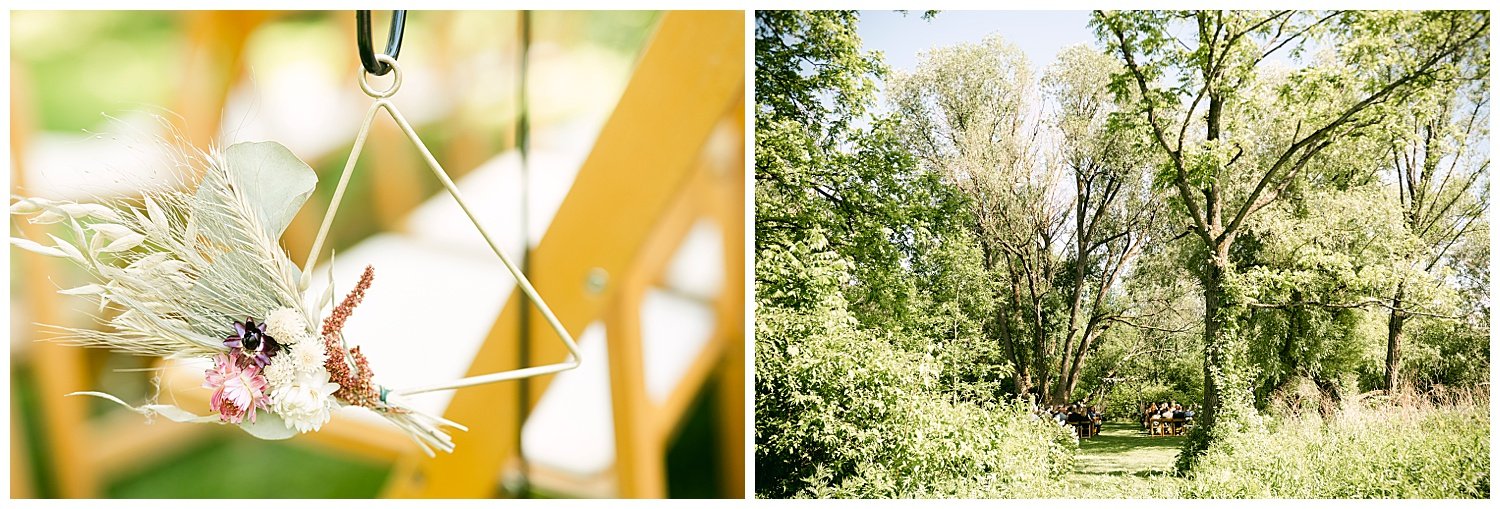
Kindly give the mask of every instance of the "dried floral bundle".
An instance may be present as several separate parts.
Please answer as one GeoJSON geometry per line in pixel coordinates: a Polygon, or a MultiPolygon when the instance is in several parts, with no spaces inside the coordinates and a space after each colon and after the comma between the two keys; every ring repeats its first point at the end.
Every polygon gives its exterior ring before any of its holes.
{"type": "Polygon", "coordinates": [[[238,143],[223,150],[183,157],[177,163],[202,171],[197,184],[149,190],[138,200],[104,200],[99,203],[77,203],[24,197],[11,205],[11,214],[26,215],[32,223],[63,223],[71,230],[71,240],[48,234],[49,243],[12,237],[14,246],[45,255],[68,259],[85,269],[96,282],[59,293],[97,299],[100,313],[112,308],[119,312],[106,320],[108,331],[57,327],[57,342],[173,359],[210,358],[214,366],[206,371],[203,387],[211,390],[212,415],[200,416],[169,404],[132,405],[101,392],[78,393],[106,398],[146,415],[160,415],[176,421],[232,423],[263,439],[282,439],[321,428],[339,406],[358,406],[374,411],[409,434],[429,455],[454,449],[451,439],[439,426],[464,429],[461,425],[405,406],[372,381],[373,373],[358,347],[348,348],[341,330],[373,281],[373,268],[367,267],[355,289],[319,323],[318,312],[332,305],[332,287],[314,302],[300,292],[302,274],[278,243],[283,231],[317,184],[314,172],[279,143],[238,143]]]}

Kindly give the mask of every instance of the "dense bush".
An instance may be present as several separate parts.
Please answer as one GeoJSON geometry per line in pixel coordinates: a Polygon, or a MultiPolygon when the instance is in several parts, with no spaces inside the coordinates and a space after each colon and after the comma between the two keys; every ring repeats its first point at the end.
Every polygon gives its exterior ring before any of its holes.
{"type": "Polygon", "coordinates": [[[761,497],[1026,497],[1070,471],[1076,440],[1067,429],[1036,419],[1018,404],[979,406],[936,391],[938,373],[942,371],[932,358],[893,347],[889,341],[854,327],[850,321],[771,308],[757,313],[756,396],[756,441],[757,495],[761,497]]]}
{"type": "Polygon", "coordinates": [[[1468,387],[1486,385],[1489,381],[1490,354],[1488,336],[1488,327],[1476,327],[1465,322],[1448,320],[1416,320],[1408,329],[1411,339],[1406,348],[1403,379],[1420,390],[1426,390],[1435,386],[1468,387]]]}
{"type": "Polygon", "coordinates": [[[1217,443],[1201,457],[1197,466],[1182,483],[1182,497],[1221,498],[1489,498],[1489,415],[1485,405],[1466,405],[1457,407],[1362,409],[1349,410],[1326,422],[1314,415],[1266,420],[1267,432],[1231,434],[1217,443]]]}

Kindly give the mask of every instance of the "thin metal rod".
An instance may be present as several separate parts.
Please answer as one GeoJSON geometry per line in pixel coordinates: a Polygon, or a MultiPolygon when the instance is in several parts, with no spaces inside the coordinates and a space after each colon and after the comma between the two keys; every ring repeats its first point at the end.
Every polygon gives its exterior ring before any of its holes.
{"type": "MultiPolygon", "coordinates": [[[[517,149],[519,153],[521,195],[520,199],[519,230],[522,248],[519,254],[519,263],[522,273],[528,275],[532,274],[530,262],[532,248],[530,230],[530,206],[529,127],[527,84],[531,30],[531,11],[519,11],[519,36],[517,84],[517,113],[516,123],[517,149]]],[[[521,299],[519,307],[518,336],[523,339],[517,342],[519,365],[531,365],[531,349],[532,323],[529,301],[521,299]]],[[[526,455],[522,433],[517,433],[514,437],[519,465],[519,487],[514,491],[522,498],[531,498],[529,460],[526,455]]],[[[528,420],[531,412],[531,379],[520,379],[518,383],[517,422],[524,423],[528,420]]]]}
{"type": "Polygon", "coordinates": [[[301,278],[299,282],[299,291],[306,291],[312,279],[312,270],[321,250],[340,205],[356,163],[368,136],[375,114],[379,110],[381,101],[377,101],[367,112],[357,135],[350,155],[347,160],[317,235],[314,240],[308,256],[305,260],[301,278]]]}
{"type": "Polygon", "coordinates": [[[402,114],[385,99],[378,101],[417,147],[428,166],[469,218],[489,246],[515,278],[518,286],[540,312],[551,327],[563,341],[569,352],[569,358],[561,363],[464,378],[447,383],[397,390],[392,392],[401,395],[411,395],[436,391],[447,390],[559,372],[575,368],[579,365],[580,358],[575,341],[521,271],[498,246],[470,209],[456,186],[420,139],[402,114]]]}
{"type": "Polygon", "coordinates": [[[469,207],[454,183],[405,118],[388,98],[400,84],[399,68],[393,59],[382,55],[377,58],[390,65],[397,74],[395,85],[383,92],[373,91],[368,87],[363,87],[375,100],[366,116],[344,168],[329,207],[304,267],[300,289],[305,291],[310,284],[312,267],[321,251],[363,146],[366,140],[377,110],[384,110],[419,151],[428,167],[442,184],[513,277],[526,298],[535,305],[549,325],[562,341],[569,352],[568,358],[563,362],[463,378],[447,382],[391,391],[392,395],[405,396],[474,386],[561,372],[579,367],[581,359],[575,340],[536,291],[524,273],[499,247],[469,207]]]}

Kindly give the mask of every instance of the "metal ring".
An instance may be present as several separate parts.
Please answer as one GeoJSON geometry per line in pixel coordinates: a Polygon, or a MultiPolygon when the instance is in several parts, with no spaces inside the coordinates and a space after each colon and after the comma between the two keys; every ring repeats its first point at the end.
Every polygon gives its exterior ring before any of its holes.
{"type": "MultiPolygon", "coordinates": [[[[374,52],[371,36],[371,10],[356,10],[356,34],[358,50],[363,67],[366,72],[381,77],[391,71],[391,66],[383,64],[374,52]]],[[[387,45],[384,54],[390,56],[392,60],[398,58],[401,46],[404,29],[405,10],[395,10],[392,15],[387,45]]]]}
{"type": "Polygon", "coordinates": [[[375,57],[377,61],[388,66],[387,70],[393,74],[393,82],[386,90],[377,90],[372,87],[368,81],[367,76],[371,73],[363,72],[359,72],[359,83],[362,90],[368,95],[374,98],[387,98],[394,94],[400,87],[402,83],[401,73],[394,58],[384,54],[380,54],[375,57]]]}

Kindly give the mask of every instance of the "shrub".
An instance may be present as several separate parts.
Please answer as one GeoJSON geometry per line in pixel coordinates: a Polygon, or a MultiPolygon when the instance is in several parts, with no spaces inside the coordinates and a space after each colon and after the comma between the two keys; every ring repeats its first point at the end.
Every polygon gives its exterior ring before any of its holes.
{"type": "Polygon", "coordinates": [[[757,312],[756,397],[756,439],[757,497],[1025,497],[1071,471],[1071,456],[1077,441],[1067,429],[1035,418],[1019,404],[979,405],[938,392],[936,378],[941,369],[928,356],[901,350],[844,320],[768,307],[757,312]]]}
{"type": "Polygon", "coordinates": [[[1208,498],[1489,498],[1489,419],[1486,405],[1441,407],[1393,407],[1381,409],[1351,408],[1326,422],[1314,415],[1266,419],[1266,433],[1231,433],[1205,452],[1182,485],[1182,496],[1208,498]]]}
{"type": "Polygon", "coordinates": [[[1408,326],[1409,338],[1403,368],[1403,383],[1424,390],[1436,386],[1476,386],[1489,383],[1489,332],[1487,327],[1477,328],[1463,322],[1447,320],[1415,320],[1408,326]]]}

